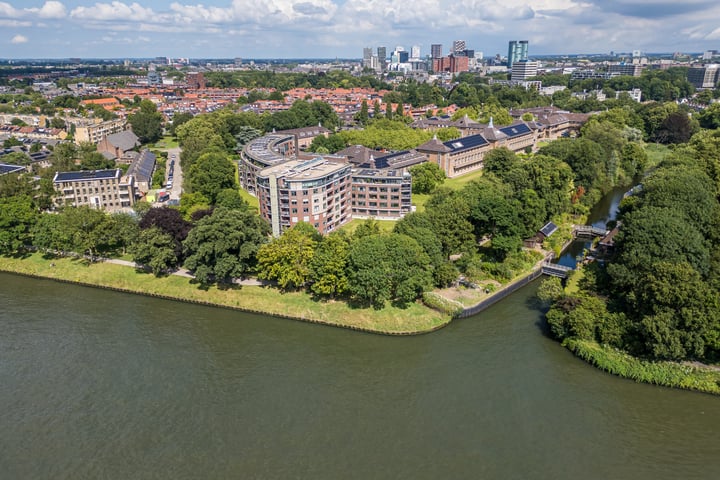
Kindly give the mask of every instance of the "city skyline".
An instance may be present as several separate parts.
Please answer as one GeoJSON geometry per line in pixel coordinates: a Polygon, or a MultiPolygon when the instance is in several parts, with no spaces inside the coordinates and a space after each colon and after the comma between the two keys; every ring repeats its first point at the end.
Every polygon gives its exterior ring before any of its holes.
{"type": "Polygon", "coordinates": [[[612,51],[697,52],[720,48],[720,5],[713,1],[693,0],[682,3],[664,0],[601,1],[597,0],[482,1],[480,7],[472,0],[439,1],[419,0],[411,5],[397,0],[268,0],[207,0],[203,2],[148,0],[142,2],[82,0],[0,1],[0,58],[150,58],[158,56],[202,58],[360,58],[364,46],[387,46],[389,52],[395,45],[420,46],[422,56],[429,55],[431,44],[442,44],[444,53],[451,51],[453,40],[464,39],[468,47],[484,53],[486,57],[507,53],[508,41],[519,38],[530,40],[533,55],[583,53],[606,53],[612,51]]]}

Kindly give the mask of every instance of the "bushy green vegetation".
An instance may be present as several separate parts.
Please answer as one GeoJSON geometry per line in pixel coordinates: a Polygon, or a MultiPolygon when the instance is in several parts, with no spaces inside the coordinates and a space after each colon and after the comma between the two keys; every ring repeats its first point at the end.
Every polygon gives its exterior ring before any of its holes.
{"type": "MultiPolygon", "coordinates": [[[[621,228],[615,242],[615,252],[606,268],[595,264],[585,269],[583,277],[573,290],[559,294],[546,315],[553,335],[564,340],[597,342],[647,360],[694,360],[713,362],[720,357],[720,256],[720,204],[718,200],[719,189],[720,155],[716,147],[720,135],[717,130],[697,133],[688,144],[677,148],[669,154],[664,162],[645,179],[639,192],[623,201],[620,214],[621,228]]],[[[652,370],[650,376],[660,383],[654,375],[664,375],[663,371],[652,370]]]]}
{"type": "Polygon", "coordinates": [[[436,310],[456,318],[464,309],[464,306],[460,303],[456,301],[448,299],[434,292],[424,292],[422,296],[423,303],[427,306],[436,310]]]}
{"type": "Polygon", "coordinates": [[[720,370],[709,368],[700,368],[690,365],[673,362],[644,360],[630,355],[623,351],[607,345],[601,345],[596,342],[576,339],[567,339],[564,343],[566,347],[582,359],[606,372],[639,382],[716,394],[720,394],[720,370]]]}

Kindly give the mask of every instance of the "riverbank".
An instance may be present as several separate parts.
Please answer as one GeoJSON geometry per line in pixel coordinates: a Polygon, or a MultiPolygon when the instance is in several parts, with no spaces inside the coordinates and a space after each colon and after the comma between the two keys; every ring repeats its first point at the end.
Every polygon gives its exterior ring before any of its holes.
{"type": "Polygon", "coordinates": [[[593,342],[575,339],[566,339],[562,344],[577,356],[592,365],[604,371],[620,377],[630,379],[640,383],[646,383],[662,386],[697,391],[716,395],[720,395],[720,370],[709,366],[691,365],[665,361],[656,362],[643,360],[616,349],[593,342]]]}
{"type": "Polygon", "coordinates": [[[403,309],[388,305],[383,309],[355,308],[343,301],[317,301],[307,294],[298,292],[282,293],[277,289],[258,286],[234,286],[222,289],[215,286],[203,289],[192,283],[187,277],[171,276],[158,278],[130,267],[108,263],[89,263],[83,260],[71,258],[45,258],[42,254],[34,253],[21,258],[0,256],[0,271],[106,289],[192,303],[208,305],[338,327],[378,334],[395,335],[413,335],[431,332],[446,326],[452,318],[418,303],[414,303],[403,309]]]}

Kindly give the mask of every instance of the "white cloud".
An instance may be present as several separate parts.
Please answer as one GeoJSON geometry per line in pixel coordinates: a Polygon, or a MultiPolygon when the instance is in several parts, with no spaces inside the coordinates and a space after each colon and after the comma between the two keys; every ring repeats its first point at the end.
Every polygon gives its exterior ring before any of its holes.
{"type": "Polygon", "coordinates": [[[5,2],[0,2],[0,18],[6,18],[41,17],[39,18],[53,19],[64,18],[66,15],[66,9],[63,3],[53,0],[49,0],[44,3],[42,7],[37,8],[37,7],[18,9],[5,2]]]}
{"type": "Polygon", "coordinates": [[[24,12],[22,10],[16,9],[11,5],[5,2],[0,2],[0,17],[7,18],[17,18],[22,16],[24,12]]]}
{"type": "Polygon", "coordinates": [[[36,13],[40,18],[53,19],[57,19],[64,18],[67,13],[65,6],[61,2],[57,1],[48,1],[39,9],[35,8],[27,9],[29,11],[36,13]]]}
{"type": "Polygon", "coordinates": [[[92,6],[87,7],[81,6],[74,8],[70,13],[70,17],[82,20],[97,21],[117,21],[119,20],[131,22],[148,21],[156,17],[152,9],[146,8],[135,2],[129,5],[119,1],[114,1],[110,3],[96,3],[92,6]]]}
{"type": "Polygon", "coordinates": [[[11,40],[11,43],[14,44],[19,44],[26,43],[28,42],[28,38],[22,35],[18,34],[19,35],[15,35],[11,40]]]}
{"type": "Polygon", "coordinates": [[[28,27],[32,25],[32,23],[31,22],[15,20],[0,19],[0,27],[28,27]]]}
{"type": "MultiPolygon", "coordinates": [[[[102,37],[111,32],[140,32],[144,37],[135,41],[177,51],[181,55],[199,51],[196,38],[200,34],[212,48],[204,55],[288,56],[319,55],[359,56],[364,45],[422,45],[426,51],[430,43],[447,44],[454,39],[465,39],[470,49],[505,53],[508,40],[521,38],[530,40],[530,54],[588,52],[640,49],[648,51],[699,51],[713,48],[720,37],[717,21],[720,16],[720,4],[711,0],[604,0],[327,0],[171,0],[167,2],[135,0],[35,0],[39,7],[20,7],[26,1],[0,0],[0,27],[40,27],[41,21],[79,38],[102,37]],[[67,21],[54,23],[47,19],[62,19],[67,21]]],[[[107,41],[97,43],[109,45],[121,43],[107,41]]],[[[97,56],[106,51],[97,48],[97,56]]]]}

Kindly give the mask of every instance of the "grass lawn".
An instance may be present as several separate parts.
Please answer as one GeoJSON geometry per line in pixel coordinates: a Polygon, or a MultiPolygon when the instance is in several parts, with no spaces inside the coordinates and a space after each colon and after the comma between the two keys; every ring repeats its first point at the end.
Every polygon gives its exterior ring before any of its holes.
{"type": "Polygon", "coordinates": [[[177,148],[179,147],[178,141],[173,138],[175,137],[169,136],[165,136],[160,140],[156,143],[154,148],[160,149],[164,149],[177,148]]]}
{"type": "MultiPolygon", "coordinates": [[[[357,227],[365,221],[365,219],[354,219],[339,228],[351,235],[355,231],[357,227]]],[[[397,222],[392,220],[377,220],[375,220],[379,226],[381,232],[388,233],[393,231],[394,227],[397,222]]]]}
{"type": "Polygon", "coordinates": [[[243,188],[239,188],[239,192],[241,197],[246,201],[247,201],[250,206],[253,207],[259,211],[259,202],[258,198],[252,195],[244,189],[243,188]]]}
{"type": "Polygon", "coordinates": [[[648,156],[650,165],[652,166],[657,165],[663,160],[670,151],[668,147],[665,145],[654,143],[646,143],[645,146],[645,150],[648,156]]]}
{"type": "Polygon", "coordinates": [[[417,303],[402,309],[390,306],[378,311],[371,308],[355,308],[342,301],[316,301],[305,293],[282,293],[274,288],[247,286],[222,289],[213,286],[205,290],[191,283],[188,278],[177,276],[157,278],[150,274],[137,272],[134,268],[106,263],[89,264],[81,260],[66,258],[44,258],[42,254],[36,253],[21,259],[0,256],[0,270],[5,271],[35,275],[52,279],[61,279],[94,285],[112,287],[149,295],[159,295],[184,300],[206,302],[221,306],[318,321],[340,326],[361,328],[378,332],[403,333],[428,331],[448,323],[449,317],[417,303]]]}
{"type": "MultiPolygon", "coordinates": [[[[455,190],[460,190],[468,183],[481,177],[483,173],[482,169],[451,179],[445,179],[441,187],[446,187],[455,190]]],[[[425,212],[425,205],[432,195],[428,194],[412,194],[412,204],[416,206],[416,212],[425,212]]]]}
{"type": "Polygon", "coordinates": [[[416,206],[416,212],[425,212],[425,205],[431,196],[430,194],[412,194],[412,199],[411,201],[412,205],[416,206]]]}
{"type": "Polygon", "coordinates": [[[582,267],[578,267],[572,273],[569,277],[566,284],[565,289],[565,293],[569,295],[575,295],[579,293],[579,282],[583,279],[584,275],[584,271],[582,267]]]}
{"type": "Polygon", "coordinates": [[[450,188],[454,190],[460,190],[468,183],[479,178],[483,175],[483,170],[481,169],[470,173],[453,178],[446,179],[442,186],[450,188]]]}

